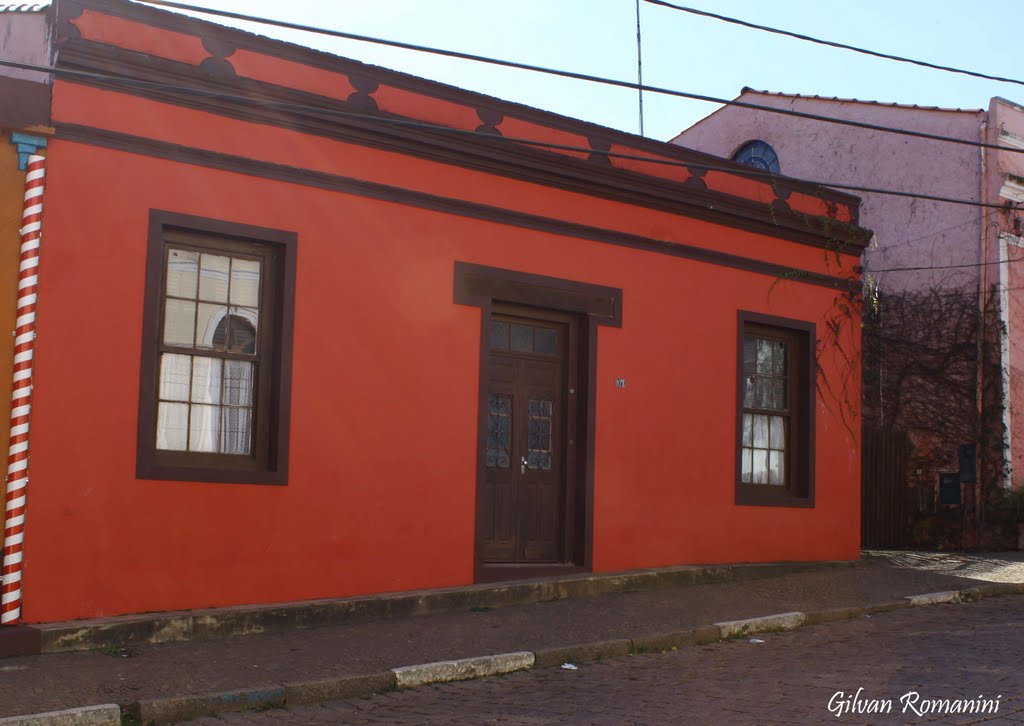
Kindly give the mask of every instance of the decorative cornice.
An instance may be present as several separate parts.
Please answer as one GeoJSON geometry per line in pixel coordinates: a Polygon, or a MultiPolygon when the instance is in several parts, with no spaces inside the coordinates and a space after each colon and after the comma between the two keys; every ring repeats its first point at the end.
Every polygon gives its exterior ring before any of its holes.
{"type": "Polygon", "coordinates": [[[849,291],[859,291],[859,279],[842,278],[709,249],[596,227],[347,177],[139,137],[106,130],[71,124],[58,124],[56,138],[173,161],[339,192],[486,221],[664,254],[756,273],[787,281],[849,291]]]}
{"type": "Polygon", "coordinates": [[[1020,203],[1024,202],[1024,185],[1007,177],[1004,181],[999,193],[1000,198],[1005,199],[1014,203],[1020,203]]]}
{"type": "Polygon", "coordinates": [[[1009,146],[1018,149],[1024,149],[1024,137],[1022,137],[1007,131],[1001,128],[998,134],[998,143],[1003,146],[1009,146]]]}
{"type": "MultiPolygon", "coordinates": [[[[616,143],[641,151],[690,163],[728,167],[732,162],[717,156],[572,118],[393,70],[371,65],[292,43],[204,21],[177,13],[122,0],[58,0],[62,5],[73,5],[79,13],[81,7],[175,32],[201,37],[205,43],[211,40],[228,46],[343,74],[374,78],[379,84],[391,86],[426,96],[450,101],[470,108],[485,109],[495,115],[513,117],[549,128],[566,131],[609,144],[616,143]]],[[[791,179],[785,179],[799,187],[801,191],[826,200],[857,207],[861,200],[855,195],[791,179]]],[[[71,26],[70,37],[78,37],[77,31],[71,26]]],[[[737,170],[742,173],[743,166],[736,164],[737,170]]]]}
{"type": "MultiPolygon", "coordinates": [[[[259,98],[291,99],[296,103],[364,113],[378,110],[372,92],[384,86],[456,104],[475,111],[484,123],[472,130],[498,135],[504,132],[496,126],[507,117],[543,132],[569,133],[594,149],[584,174],[594,178],[599,166],[632,179],[624,185],[645,195],[644,180],[658,181],[675,202],[695,191],[707,191],[707,198],[691,200],[708,210],[717,209],[714,221],[728,225],[722,218],[734,213],[760,220],[760,232],[830,248],[863,247],[870,235],[855,227],[859,199],[853,195],[786,178],[755,180],[762,185],[769,184],[777,199],[772,205],[704,188],[700,166],[691,167],[691,177],[682,183],[627,170],[617,160],[612,163],[599,151],[613,148],[695,165],[732,166],[728,161],[704,153],[610,129],[416,77],[169,12],[119,0],[59,0],[67,9],[59,26],[60,66],[120,75],[131,69],[130,75],[204,90],[217,87],[222,93],[249,94],[259,98]],[[198,67],[166,60],[82,39],[71,21],[83,8],[198,38],[212,55],[198,67]],[[342,101],[235,76],[230,55],[237,49],[324,70],[355,83],[358,91],[342,101]],[[793,190],[823,201],[827,206],[842,205],[851,211],[854,224],[831,223],[828,217],[795,213],[777,200],[787,200],[793,190]],[[813,228],[829,226],[829,235],[813,228]]],[[[204,110],[331,136],[336,134],[310,128],[309,118],[292,118],[295,113],[276,111],[277,120],[236,108],[230,113],[224,108],[165,93],[162,101],[190,106],[205,106],[204,110]]],[[[522,152],[556,159],[561,167],[580,160],[561,154],[529,148],[522,152]]],[[[498,154],[506,164],[511,165],[514,143],[506,143],[498,154]]],[[[322,126],[337,126],[340,122],[329,113],[318,115],[322,126]]],[[[446,147],[465,148],[465,137],[458,137],[446,147]]],[[[457,155],[449,154],[444,163],[460,164],[457,155]]],[[[678,202],[671,211],[697,217],[701,215],[680,210],[678,202]]],[[[738,166],[734,174],[740,178],[750,171],[738,166]]],[[[137,94],[157,98],[160,94],[138,90],[137,94]]],[[[381,135],[379,122],[368,136],[381,135]]],[[[489,173],[504,173],[492,164],[489,173]]],[[[584,193],[595,193],[595,183],[584,193]]],[[[505,176],[517,176],[513,167],[505,176]]]]}
{"type": "MultiPolygon", "coordinates": [[[[695,179],[682,183],[495,138],[501,133],[470,136],[426,128],[389,124],[386,120],[397,118],[356,102],[367,93],[361,89],[348,102],[234,76],[202,74],[189,65],[81,40],[69,39],[61,51],[60,66],[117,76],[130,66],[132,77],[162,86],[130,85],[104,79],[82,79],[74,82],[247,121],[270,125],[520,180],[690,217],[858,256],[871,237],[867,230],[824,217],[814,217],[791,210],[782,200],[801,187],[799,182],[781,178],[774,186],[780,198],[772,205],[707,189],[700,179],[705,172],[697,166],[690,171],[695,179]],[[269,101],[262,105],[222,97],[226,94],[269,101]],[[332,115],[332,111],[371,115],[371,119],[332,115]],[[165,86],[191,89],[194,93],[176,91],[165,86]],[[296,108],[282,108],[282,104],[291,104],[296,108]]],[[[496,116],[483,114],[484,125],[493,127],[496,116]]]]}

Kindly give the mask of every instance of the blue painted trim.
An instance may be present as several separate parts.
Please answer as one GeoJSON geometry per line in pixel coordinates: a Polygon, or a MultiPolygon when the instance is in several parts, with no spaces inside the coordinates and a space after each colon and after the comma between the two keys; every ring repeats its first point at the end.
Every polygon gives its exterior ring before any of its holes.
{"type": "Polygon", "coordinates": [[[27,167],[29,156],[38,153],[39,150],[47,147],[48,140],[44,137],[27,134],[19,132],[11,132],[10,142],[15,145],[19,156],[19,170],[23,170],[27,167]]]}

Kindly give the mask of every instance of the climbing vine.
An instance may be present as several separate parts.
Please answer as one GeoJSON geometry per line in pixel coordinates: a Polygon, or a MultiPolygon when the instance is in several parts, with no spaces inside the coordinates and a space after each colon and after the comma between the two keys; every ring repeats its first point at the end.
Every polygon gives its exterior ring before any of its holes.
{"type": "Polygon", "coordinates": [[[849,281],[849,285],[839,287],[824,317],[825,323],[815,343],[815,357],[817,364],[816,388],[819,399],[825,407],[843,426],[855,442],[859,440],[860,421],[858,417],[861,401],[861,372],[860,357],[856,351],[856,331],[862,326],[861,311],[865,296],[860,283],[860,266],[844,266],[844,256],[856,246],[851,240],[863,239],[864,231],[854,225],[840,221],[833,216],[804,216],[807,227],[827,238],[823,247],[825,273],[802,270],[790,270],[777,276],[769,290],[770,296],[779,283],[789,280],[834,282],[837,278],[849,281]]]}

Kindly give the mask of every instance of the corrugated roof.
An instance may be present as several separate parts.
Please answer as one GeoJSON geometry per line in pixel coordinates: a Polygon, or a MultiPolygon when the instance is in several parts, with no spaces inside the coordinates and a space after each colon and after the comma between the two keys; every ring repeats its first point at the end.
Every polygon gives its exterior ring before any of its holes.
{"type": "Polygon", "coordinates": [[[837,102],[844,103],[854,103],[887,107],[908,108],[931,111],[970,113],[981,113],[985,109],[974,109],[952,108],[932,106],[925,106],[914,104],[904,104],[892,102],[883,102],[872,100],[862,100],[854,98],[826,97],[826,96],[773,92],[745,87],[741,90],[741,94],[749,92],[761,95],[837,102]]]}
{"type": "Polygon", "coordinates": [[[49,6],[50,2],[43,2],[39,3],[0,3],[0,13],[7,12],[34,13],[45,11],[49,6]]]}

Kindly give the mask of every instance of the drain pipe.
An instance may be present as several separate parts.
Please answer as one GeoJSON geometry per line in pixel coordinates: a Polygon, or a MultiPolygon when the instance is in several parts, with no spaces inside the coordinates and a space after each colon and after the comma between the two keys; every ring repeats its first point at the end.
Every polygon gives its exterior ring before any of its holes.
{"type": "Polygon", "coordinates": [[[0,579],[0,625],[15,625],[21,621],[22,590],[21,586],[26,504],[29,436],[38,275],[38,260],[41,232],[46,158],[34,154],[28,156],[22,222],[15,340],[9,454],[6,482],[6,505],[3,546],[2,575],[0,579]]]}

